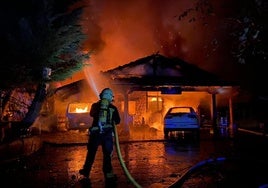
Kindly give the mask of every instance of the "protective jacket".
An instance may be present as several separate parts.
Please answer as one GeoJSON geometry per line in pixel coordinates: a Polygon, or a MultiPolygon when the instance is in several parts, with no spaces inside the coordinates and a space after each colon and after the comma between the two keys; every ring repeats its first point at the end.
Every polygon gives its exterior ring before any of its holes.
{"type": "Polygon", "coordinates": [[[107,108],[103,109],[102,108],[102,103],[101,105],[102,100],[100,100],[97,102],[92,104],[92,106],[90,112],[90,116],[93,117],[92,127],[91,127],[90,131],[92,132],[100,129],[100,122],[104,120],[101,120],[100,112],[105,111],[105,120],[101,126],[103,126],[103,131],[107,132],[108,131],[112,130],[113,127],[112,126],[120,123],[120,116],[117,108],[111,103],[108,104],[107,108]]]}

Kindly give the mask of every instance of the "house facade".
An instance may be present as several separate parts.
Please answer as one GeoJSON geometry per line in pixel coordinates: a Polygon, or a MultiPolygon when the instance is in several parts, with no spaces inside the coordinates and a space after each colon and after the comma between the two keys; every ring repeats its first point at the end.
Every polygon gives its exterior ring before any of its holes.
{"type": "Polygon", "coordinates": [[[176,106],[192,106],[201,115],[205,115],[211,125],[216,128],[219,124],[218,109],[224,107],[228,107],[225,116],[228,116],[229,124],[231,127],[233,122],[232,107],[232,98],[237,92],[238,86],[233,83],[227,82],[210,73],[203,70],[178,58],[166,57],[159,54],[154,54],[101,73],[110,81],[112,87],[118,95],[117,99],[120,104],[123,118],[124,129],[127,133],[132,126],[136,126],[144,124],[161,129],[163,117],[169,107],[176,106]]]}

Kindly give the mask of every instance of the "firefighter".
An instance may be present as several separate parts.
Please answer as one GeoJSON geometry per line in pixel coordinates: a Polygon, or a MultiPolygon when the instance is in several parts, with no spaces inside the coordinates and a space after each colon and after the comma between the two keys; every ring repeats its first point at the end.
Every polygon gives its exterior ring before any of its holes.
{"type": "Polygon", "coordinates": [[[79,173],[85,177],[88,178],[93,164],[98,147],[100,145],[102,146],[103,158],[103,164],[102,168],[106,182],[108,181],[112,181],[116,180],[116,176],[113,172],[111,160],[113,149],[114,140],[113,139],[113,126],[120,124],[120,116],[118,110],[116,106],[112,104],[114,98],[112,90],[109,88],[104,88],[99,96],[100,100],[97,102],[92,104],[90,112],[90,116],[94,118],[93,119],[92,125],[89,130],[89,139],[87,145],[87,152],[85,161],[82,169],[79,170],[79,173]]]}

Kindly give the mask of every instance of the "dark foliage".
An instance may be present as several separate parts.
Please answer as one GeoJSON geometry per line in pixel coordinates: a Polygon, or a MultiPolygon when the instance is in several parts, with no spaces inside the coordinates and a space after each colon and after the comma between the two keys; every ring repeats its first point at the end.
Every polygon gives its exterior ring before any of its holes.
{"type": "Polygon", "coordinates": [[[20,87],[31,84],[36,84],[42,81],[42,74],[43,68],[48,67],[52,69],[52,73],[51,78],[53,81],[58,80],[63,80],[82,68],[84,59],[88,58],[88,54],[82,54],[81,45],[86,38],[82,31],[79,21],[83,8],[80,6],[74,6],[79,0],[26,0],[22,1],[18,0],[9,0],[1,3],[0,18],[1,27],[0,34],[0,46],[1,54],[0,59],[1,63],[0,68],[0,89],[20,87]]]}

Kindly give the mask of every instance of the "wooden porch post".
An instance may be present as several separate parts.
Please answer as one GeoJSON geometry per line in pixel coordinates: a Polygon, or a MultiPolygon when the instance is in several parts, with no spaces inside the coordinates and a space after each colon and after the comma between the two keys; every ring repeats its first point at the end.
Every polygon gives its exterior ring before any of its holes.
{"type": "Polygon", "coordinates": [[[230,120],[229,125],[229,131],[230,137],[234,137],[234,136],[236,129],[234,122],[233,113],[233,97],[237,95],[238,95],[239,92],[237,87],[232,87],[229,99],[229,122],[230,120]]]}
{"type": "Polygon", "coordinates": [[[212,107],[211,111],[212,119],[212,123],[214,134],[214,136],[217,132],[217,115],[216,100],[216,94],[214,91],[212,94],[211,92],[212,98],[212,107]]]}

